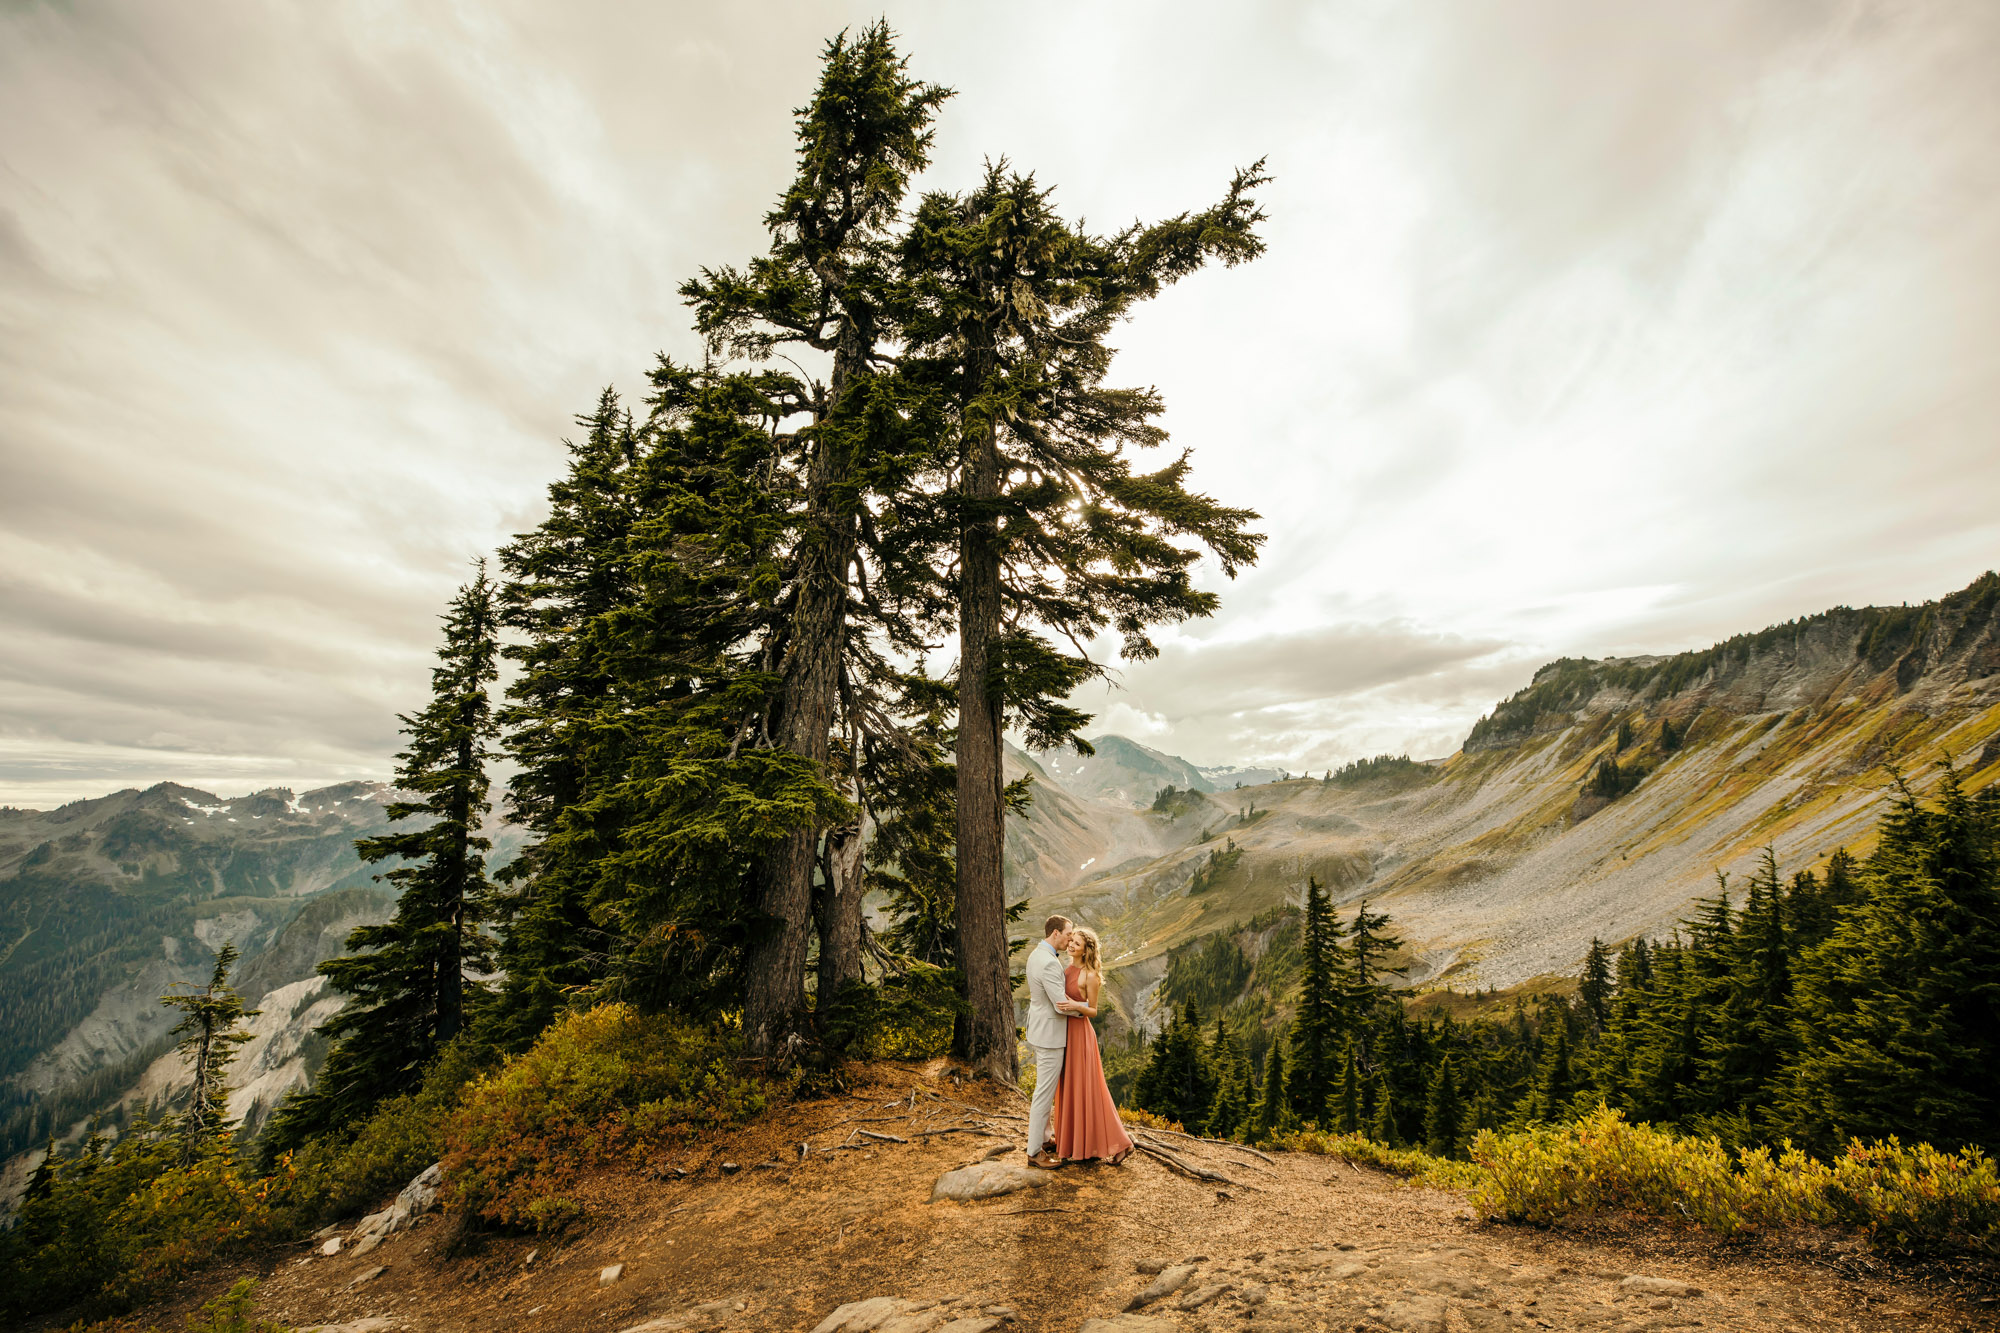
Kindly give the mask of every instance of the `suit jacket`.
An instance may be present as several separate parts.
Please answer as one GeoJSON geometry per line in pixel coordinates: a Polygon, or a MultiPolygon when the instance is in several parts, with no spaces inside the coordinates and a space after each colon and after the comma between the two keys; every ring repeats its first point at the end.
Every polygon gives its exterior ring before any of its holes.
{"type": "Polygon", "coordinates": [[[1065,963],[1045,938],[1031,952],[1025,968],[1029,999],[1026,1024],[1026,1040],[1031,1047],[1058,1048],[1067,1046],[1067,1017],[1056,1009],[1056,1004],[1066,998],[1065,963]]]}

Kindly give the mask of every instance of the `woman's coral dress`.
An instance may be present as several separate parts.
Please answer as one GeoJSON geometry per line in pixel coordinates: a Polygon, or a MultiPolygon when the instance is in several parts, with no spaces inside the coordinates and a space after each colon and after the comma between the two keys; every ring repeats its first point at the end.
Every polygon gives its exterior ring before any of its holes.
{"type": "MultiPolygon", "coordinates": [[[[1069,1160],[1112,1157],[1133,1147],[1133,1140],[1123,1127],[1104,1076],[1099,1047],[1092,1021],[1089,1016],[1075,1015],[1068,1018],[1066,1053],[1053,1107],[1051,1131],[1060,1157],[1069,1160]]],[[[1080,968],[1072,964],[1066,970],[1066,995],[1080,1003],[1086,998],[1080,983],[1080,968]]]]}

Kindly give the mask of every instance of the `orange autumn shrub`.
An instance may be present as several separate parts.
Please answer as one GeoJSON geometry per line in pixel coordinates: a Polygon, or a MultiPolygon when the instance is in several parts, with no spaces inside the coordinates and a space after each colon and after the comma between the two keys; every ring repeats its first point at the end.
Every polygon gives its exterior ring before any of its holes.
{"type": "Polygon", "coordinates": [[[614,1161],[682,1143],[696,1135],[741,1123],[765,1106],[760,1085],[734,1071],[732,1042],[726,1030],[641,1013],[627,1004],[615,1003],[560,1017],[528,1051],[472,1083],[446,1125],[444,1171],[453,1204],[501,1225],[551,1229],[582,1216],[573,1192],[583,1172],[614,1161]]]}

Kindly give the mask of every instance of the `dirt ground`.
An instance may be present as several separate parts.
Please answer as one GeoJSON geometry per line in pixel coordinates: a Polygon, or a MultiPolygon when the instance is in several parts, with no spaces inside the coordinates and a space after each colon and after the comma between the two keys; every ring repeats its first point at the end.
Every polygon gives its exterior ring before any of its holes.
{"type": "Polygon", "coordinates": [[[1400,1330],[1404,1333],[1554,1329],[1887,1330],[2000,1328],[1975,1288],[1874,1263],[1850,1246],[1782,1239],[1736,1248],[1645,1225],[1565,1235],[1475,1222],[1462,1198],[1326,1158],[1285,1154],[1268,1163],[1245,1151],[1173,1141],[1187,1164],[1227,1176],[1227,1183],[1190,1178],[1143,1154],[1118,1167],[1070,1165],[1038,1187],[970,1203],[929,1201],[936,1179],[1018,1136],[1019,1098],[980,1084],[958,1084],[944,1068],[876,1067],[848,1096],[791,1106],[677,1164],[685,1178],[600,1178],[591,1189],[592,1224],[561,1241],[519,1236],[452,1242],[456,1224],[433,1217],[365,1254],[324,1257],[305,1244],[272,1265],[260,1290],[262,1315],[298,1327],[344,1323],[349,1331],[621,1333],[625,1330],[812,1330],[840,1305],[885,1296],[911,1303],[885,1333],[945,1326],[1067,1332],[1122,1312],[1163,1266],[1193,1265],[1177,1290],[1115,1327],[1137,1330],[1400,1330]],[[600,1270],[619,1263],[623,1274],[605,1285],[600,1270]]]}

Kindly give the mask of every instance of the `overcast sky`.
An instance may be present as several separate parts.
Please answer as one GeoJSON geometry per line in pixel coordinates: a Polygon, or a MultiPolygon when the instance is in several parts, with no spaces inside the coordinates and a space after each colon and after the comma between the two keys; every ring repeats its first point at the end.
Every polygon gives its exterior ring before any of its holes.
{"type": "MultiPolygon", "coordinates": [[[[952,86],[926,185],[963,186],[989,154],[1036,171],[1068,210],[1104,228],[1207,204],[1235,166],[1269,156],[1269,253],[1250,267],[1201,274],[1142,311],[1121,335],[1120,379],[1159,386],[1204,490],[1262,513],[1266,558],[1223,591],[1221,614],[1167,636],[1164,654],[1100,700],[1102,726],[1200,761],[1319,767],[1376,751],[1448,754],[1474,719],[1552,656],[1679,650],[1828,606],[1935,598],[2000,561],[2000,4],[1566,3],[1090,4],[888,4],[917,74],[952,86]]],[[[882,10],[829,3],[0,3],[0,803],[39,805],[169,778],[225,791],[387,775],[398,712],[422,704],[438,612],[470,558],[536,521],[571,420],[606,382],[636,391],[654,350],[693,351],[675,286],[700,265],[745,260],[791,167],[791,112],[810,92],[823,39],[882,10]]]]}

